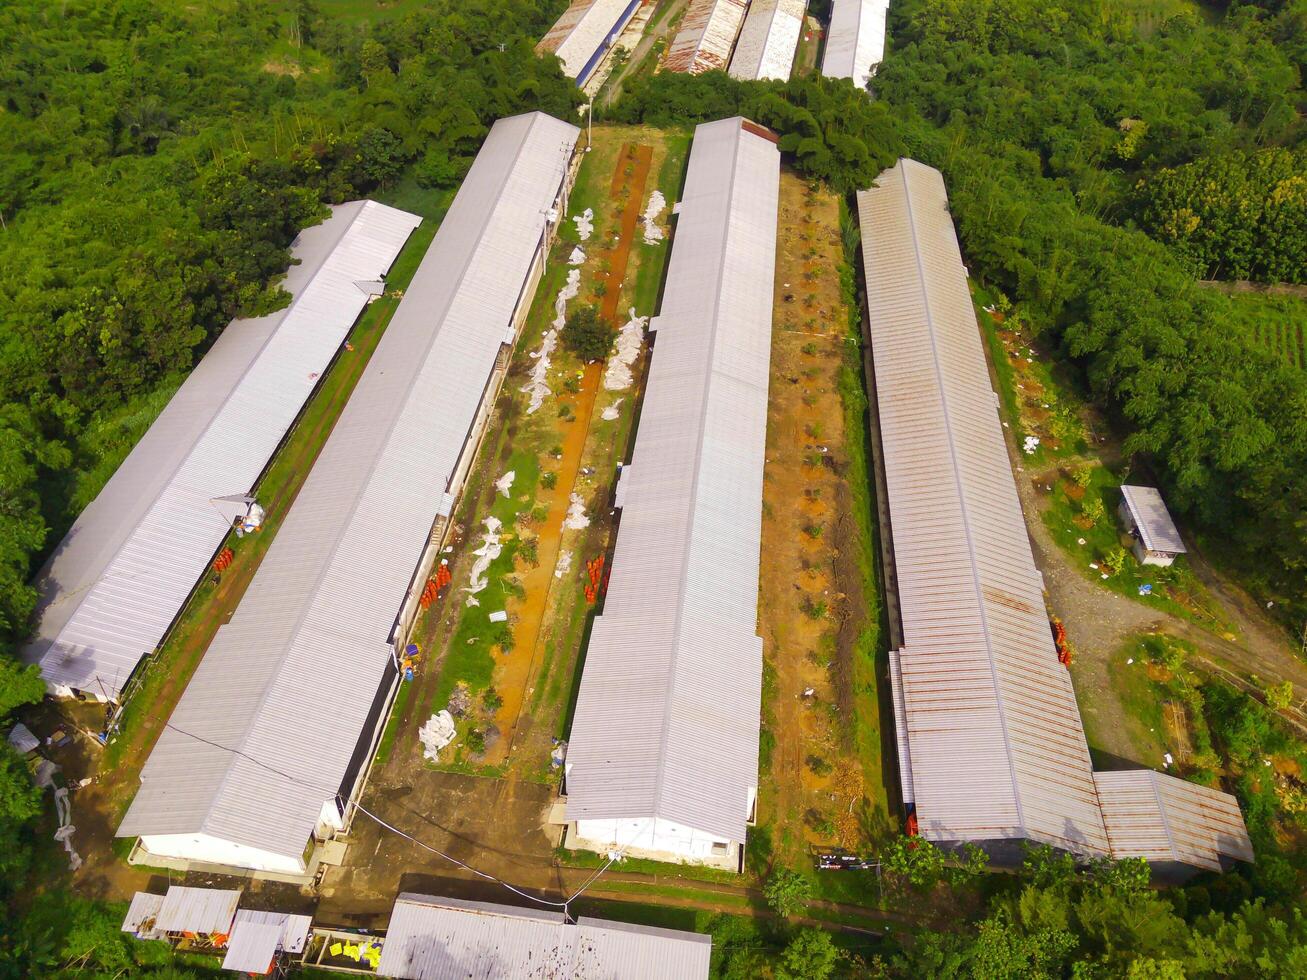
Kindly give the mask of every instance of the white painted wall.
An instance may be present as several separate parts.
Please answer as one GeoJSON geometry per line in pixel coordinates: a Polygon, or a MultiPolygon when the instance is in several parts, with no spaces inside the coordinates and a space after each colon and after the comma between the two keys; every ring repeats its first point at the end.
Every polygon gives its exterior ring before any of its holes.
{"type": "Polygon", "coordinates": [[[578,821],[577,836],[585,841],[618,849],[632,849],[665,853],[684,860],[721,860],[729,858],[733,852],[733,842],[670,821],[653,818],[637,819],[578,821]],[[721,845],[715,851],[714,845],[721,845]]]}
{"type": "Polygon", "coordinates": [[[245,846],[206,834],[149,835],[141,837],[141,844],[149,853],[163,857],[206,863],[248,868],[254,870],[290,874],[304,874],[306,869],[300,857],[291,857],[245,846]]]}

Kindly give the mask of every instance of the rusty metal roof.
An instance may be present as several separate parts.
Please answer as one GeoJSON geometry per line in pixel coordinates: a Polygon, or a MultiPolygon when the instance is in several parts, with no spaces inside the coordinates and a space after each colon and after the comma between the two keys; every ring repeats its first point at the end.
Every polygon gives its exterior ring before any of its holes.
{"type": "Polygon", "coordinates": [[[747,0],[690,0],[689,6],[682,20],[677,34],[670,45],[664,64],[665,70],[697,74],[712,70],[724,70],[727,66],[748,5],[747,0]]]}
{"type": "Polygon", "coordinates": [[[564,74],[580,81],[597,54],[616,39],[639,5],[631,0],[574,0],[536,46],[537,53],[555,53],[563,63],[564,74]]]}
{"type": "Polygon", "coordinates": [[[1174,862],[1219,872],[1229,860],[1254,861],[1253,849],[1238,803],[1230,794],[1151,770],[1096,773],[1095,778],[1113,858],[1143,857],[1151,862],[1174,862]]]}
{"type": "Polygon", "coordinates": [[[1067,670],[1057,661],[1036,570],[997,413],[997,408],[941,174],[906,158],[879,177],[875,188],[858,193],[876,391],[904,639],[898,658],[900,713],[906,720],[911,786],[922,836],[935,841],[1039,840],[1082,854],[1106,854],[1107,844],[1081,720],[1067,670]]]}

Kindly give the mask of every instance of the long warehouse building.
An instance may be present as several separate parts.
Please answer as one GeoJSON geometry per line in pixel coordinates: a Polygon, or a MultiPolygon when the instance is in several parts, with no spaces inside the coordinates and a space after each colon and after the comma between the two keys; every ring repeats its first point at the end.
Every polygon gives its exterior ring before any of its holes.
{"type": "Polygon", "coordinates": [[[690,0],[677,32],[668,49],[664,64],[665,70],[695,74],[726,69],[748,6],[748,0],[690,0]]]}
{"type": "Polygon", "coordinates": [[[570,846],[706,863],[738,871],[746,833],[757,799],[762,649],[757,627],[762,495],[778,206],[780,154],[773,134],[739,117],[699,125],[695,131],[683,199],[680,203],[661,312],[649,325],[656,337],[632,460],[619,479],[620,521],[607,596],[590,638],[567,756],[566,809],[570,846]]]}
{"type": "Polygon", "coordinates": [[[641,5],[642,0],[574,0],[536,46],[537,54],[554,54],[561,60],[564,74],[576,80],[578,86],[584,86],[641,5]]]}
{"type": "Polygon", "coordinates": [[[379,345],[239,606],[216,636],[142,772],[140,789],[117,834],[140,837],[146,864],[166,859],[292,875],[310,872],[321,843],[349,825],[349,803],[365,775],[394,688],[397,662],[421,589],[488,416],[556,228],[578,128],[538,112],[500,120],[493,126],[379,345]]]}
{"type": "Polygon", "coordinates": [[[371,297],[382,291],[380,282],[420,218],[368,200],[336,206],[325,223],[303,230],[292,245],[294,259],[284,284],[294,299],[287,308],[265,316],[234,320],[214,343],[94,501],[81,514],[37,578],[39,627],[23,658],[39,664],[49,690],[57,696],[82,695],[105,701],[117,700],[139,662],[159,645],[235,522],[249,515],[248,495],[371,297]]]}
{"type": "Polygon", "coordinates": [[[856,88],[865,89],[884,57],[886,38],[886,24],[889,0],[834,0],[822,62],[822,74],[827,77],[851,79],[856,88]]]}
{"type": "Polygon", "coordinates": [[[943,844],[978,843],[1004,864],[1020,860],[1022,840],[1045,843],[1079,856],[1154,857],[1164,849],[1140,824],[1167,838],[1168,861],[1160,870],[1222,866],[1232,859],[1252,860],[1247,833],[1233,797],[1154,772],[1146,785],[1124,778],[1135,774],[1094,773],[1069,672],[1058,660],[1044,605],[1042,582],[1031,551],[942,176],[938,171],[905,158],[859,195],[879,455],[889,509],[888,544],[896,587],[900,647],[889,652],[902,792],[924,838],[943,844]]]}
{"type": "Polygon", "coordinates": [[[752,0],[730,63],[729,73],[732,77],[743,80],[770,80],[785,81],[789,79],[802,30],[808,0],[752,0]]]}

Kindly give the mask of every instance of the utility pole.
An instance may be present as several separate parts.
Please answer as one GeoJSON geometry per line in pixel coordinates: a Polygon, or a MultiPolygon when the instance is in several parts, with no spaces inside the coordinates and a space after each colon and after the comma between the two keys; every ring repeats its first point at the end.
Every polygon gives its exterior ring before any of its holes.
{"type": "Polygon", "coordinates": [[[586,152],[590,151],[592,143],[592,128],[593,106],[593,96],[587,104],[587,139],[586,152]]]}

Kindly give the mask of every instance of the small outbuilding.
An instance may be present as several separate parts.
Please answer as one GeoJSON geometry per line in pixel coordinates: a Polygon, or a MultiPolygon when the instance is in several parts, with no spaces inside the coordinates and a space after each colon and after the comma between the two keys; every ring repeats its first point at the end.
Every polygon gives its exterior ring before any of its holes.
{"type": "Polygon", "coordinates": [[[1170,566],[1177,554],[1184,554],[1187,550],[1158,490],[1152,487],[1123,485],[1121,489],[1123,498],[1119,510],[1120,518],[1134,541],[1133,550],[1138,560],[1144,565],[1170,566]]]}

